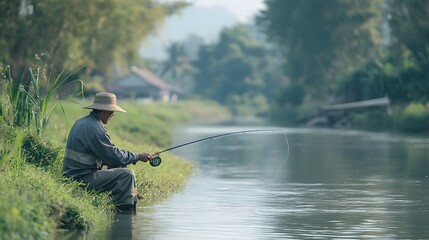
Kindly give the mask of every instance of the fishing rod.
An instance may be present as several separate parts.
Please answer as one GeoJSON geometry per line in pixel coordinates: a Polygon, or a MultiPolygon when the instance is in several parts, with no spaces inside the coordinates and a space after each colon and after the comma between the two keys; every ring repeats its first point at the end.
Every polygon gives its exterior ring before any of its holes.
{"type": "Polygon", "coordinates": [[[150,165],[153,167],[158,167],[161,163],[161,158],[159,155],[165,152],[169,151],[189,145],[208,140],[212,140],[212,141],[217,138],[229,136],[233,135],[250,133],[261,132],[274,132],[272,133],[279,132],[285,132],[284,130],[280,130],[272,129],[271,130],[267,129],[256,129],[254,130],[249,130],[239,131],[221,134],[207,137],[188,142],[168,148],[155,153],[154,155],[155,155],[150,161],[150,165]]]}

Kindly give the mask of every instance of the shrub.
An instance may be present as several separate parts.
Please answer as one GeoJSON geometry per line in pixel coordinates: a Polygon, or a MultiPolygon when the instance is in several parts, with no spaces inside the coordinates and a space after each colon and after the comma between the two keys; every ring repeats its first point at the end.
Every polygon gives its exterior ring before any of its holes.
{"type": "Polygon", "coordinates": [[[401,130],[412,132],[418,132],[427,131],[429,128],[429,113],[426,108],[422,103],[418,103],[414,102],[407,105],[403,111],[400,111],[395,119],[395,126],[401,130]]]}
{"type": "Polygon", "coordinates": [[[45,170],[49,170],[54,173],[58,176],[61,176],[61,171],[60,167],[62,166],[61,159],[59,158],[62,148],[55,146],[50,142],[32,134],[28,134],[25,138],[23,142],[22,147],[23,154],[27,162],[32,164],[45,170]]]}
{"type": "Polygon", "coordinates": [[[372,111],[371,111],[360,113],[353,114],[351,118],[352,126],[365,129],[372,130],[382,130],[390,128],[392,125],[392,120],[390,116],[388,115],[386,111],[374,110],[372,111]]]}

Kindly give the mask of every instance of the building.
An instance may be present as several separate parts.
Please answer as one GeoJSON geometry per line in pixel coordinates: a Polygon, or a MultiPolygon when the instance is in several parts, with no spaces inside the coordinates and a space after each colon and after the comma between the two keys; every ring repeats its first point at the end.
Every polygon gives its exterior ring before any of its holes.
{"type": "Polygon", "coordinates": [[[122,77],[118,79],[112,84],[106,87],[108,91],[112,92],[116,94],[118,98],[131,98],[141,100],[154,100],[166,102],[174,101],[178,100],[179,96],[183,96],[183,92],[178,88],[171,85],[167,83],[155,74],[148,70],[143,68],[138,68],[133,66],[129,75],[122,77]]]}

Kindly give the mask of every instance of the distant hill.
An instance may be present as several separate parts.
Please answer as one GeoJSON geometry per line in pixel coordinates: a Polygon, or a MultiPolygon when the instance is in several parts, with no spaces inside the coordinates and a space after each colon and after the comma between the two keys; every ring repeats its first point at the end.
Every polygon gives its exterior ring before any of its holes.
{"type": "Polygon", "coordinates": [[[208,7],[192,6],[185,9],[178,14],[167,18],[165,22],[157,32],[143,42],[139,51],[140,55],[144,58],[150,59],[161,60],[166,58],[165,49],[165,45],[171,42],[184,41],[192,35],[202,38],[205,43],[216,41],[219,33],[224,28],[238,23],[238,18],[232,13],[225,8],[218,6],[208,7]]]}

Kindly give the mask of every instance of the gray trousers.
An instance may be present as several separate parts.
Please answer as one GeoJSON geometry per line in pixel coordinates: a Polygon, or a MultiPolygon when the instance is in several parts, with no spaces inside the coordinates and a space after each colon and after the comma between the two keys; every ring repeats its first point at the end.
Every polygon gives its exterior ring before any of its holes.
{"type": "Polygon", "coordinates": [[[134,204],[138,201],[137,195],[137,191],[135,181],[135,177],[134,173],[131,169],[125,168],[112,168],[114,169],[99,170],[88,175],[81,179],[87,186],[88,190],[95,190],[101,192],[110,191],[115,205],[123,205],[134,204]]]}

